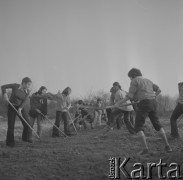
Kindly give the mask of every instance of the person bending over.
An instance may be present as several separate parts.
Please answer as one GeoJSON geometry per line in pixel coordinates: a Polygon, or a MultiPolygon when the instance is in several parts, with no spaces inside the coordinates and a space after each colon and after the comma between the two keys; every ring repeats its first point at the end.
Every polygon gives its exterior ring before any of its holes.
{"type": "Polygon", "coordinates": [[[25,77],[24,79],[23,77],[21,84],[13,83],[15,84],[8,84],[1,86],[2,92],[3,95],[6,101],[12,103],[12,104],[16,109],[18,112],[18,113],[14,110],[10,104],[8,106],[8,110],[7,114],[8,118],[8,127],[6,139],[6,145],[10,147],[14,147],[15,144],[14,139],[14,133],[15,121],[17,115],[20,119],[23,125],[23,127],[22,140],[26,142],[32,143],[32,141],[30,138],[30,133],[31,131],[29,127],[24,121],[22,118],[23,117],[24,118],[26,122],[30,124],[30,121],[25,106],[27,103],[29,97],[30,89],[32,82],[30,78],[29,77],[25,77]],[[11,89],[12,90],[10,100],[6,91],[7,89],[11,89]]]}
{"type": "Polygon", "coordinates": [[[155,98],[161,93],[161,91],[158,86],[154,84],[151,80],[142,77],[142,74],[140,70],[135,68],[132,68],[128,73],[128,77],[129,77],[131,81],[129,91],[125,98],[115,105],[118,106],[124,103],[128,100],[131,99],[129,100],[139,101],[138,106],[136,111],[135,126],[135,130],[141,141],[143,149],[140,153],[141,154],[148,154],[149,152],[148,146],[146,140],[145,133],[144,135],[143,127],[145,123],[146,118],[149,117],[152,124],[156,131],[159,132],[162,139],[165,145],[165,149],[163,149],[167,152],[171,152],[172,150],[167,140],[167,138],[164,130],[161,124],[160,123],[159,118],[157,112],[157,103],[155,98]]]}

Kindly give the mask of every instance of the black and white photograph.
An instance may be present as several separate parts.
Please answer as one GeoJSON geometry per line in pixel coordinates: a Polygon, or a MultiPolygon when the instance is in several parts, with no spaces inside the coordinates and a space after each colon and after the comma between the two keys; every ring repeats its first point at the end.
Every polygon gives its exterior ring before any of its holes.
{"type": "Polygon", "coordinates": [[[72,180],[149,179],[155,180],[172,179],[183,179],[183,0],[178,0],[0,0],[0,180],[72,180]]]}

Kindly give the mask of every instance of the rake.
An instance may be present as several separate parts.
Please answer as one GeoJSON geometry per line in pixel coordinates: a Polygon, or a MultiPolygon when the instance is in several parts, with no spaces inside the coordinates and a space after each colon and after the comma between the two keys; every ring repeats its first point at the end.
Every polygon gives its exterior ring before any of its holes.
{"type": "Polygon", "coordinates": [[[12,103],[8,100],[8,102],[10,105],[16,112],[21,119],[25,122],[28,127],[32,130],[39,140],[40,140],[40,137],[30,125],[24,118],[22,115],[22,114],[19,113],[12,103]]]}

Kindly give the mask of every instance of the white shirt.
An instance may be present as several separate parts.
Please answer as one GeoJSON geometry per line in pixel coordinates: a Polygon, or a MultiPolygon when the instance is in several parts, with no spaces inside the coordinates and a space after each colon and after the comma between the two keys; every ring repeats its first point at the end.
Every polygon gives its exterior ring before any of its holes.
{"type": "MultiPolygon", "coordinates": [[[[124,99],[127,93],[123,90],[118,89],[120,90],[116,91],[116,93],[114,95],[114,102],[115,104],[122,100],[123,99],[124,99]]],[[[120,109],[126,111],[133,111],[133,109],[132,105],[128,105],[130,106],[123,106],[118,109],[120,109]]],[[[129,99],[125,104],[127,104],[131,103],[129,99]]]]}

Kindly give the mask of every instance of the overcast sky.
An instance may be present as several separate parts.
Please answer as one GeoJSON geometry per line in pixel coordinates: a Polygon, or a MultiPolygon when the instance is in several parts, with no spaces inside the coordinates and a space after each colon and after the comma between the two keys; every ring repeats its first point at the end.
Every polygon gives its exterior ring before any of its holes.
{"type": "Polygon", "coordinates": [[[63,90],[66,86],[70,86],[73,91],[73,96],[81,97],[86,95],[92,91],[103,90],[108,91],[114,81],[119,81],[124,89],[128,91],[130,81],[127,75],[128,71],[133,67],[140,68],[144,76],[150,79],[160,86],[163,94],[170,94],[172,97],[178,93],[177,84],[179,81],[183,81],[183,1],[179,0],[110,0],[4,0],[0,0],[0,85],[9,83],[20,82],[23,77],[28,76],[32,78],[34,90],[37,90],[40,86],[45,85],[49,91],[56,93],[58,89],[63,90]]]}

